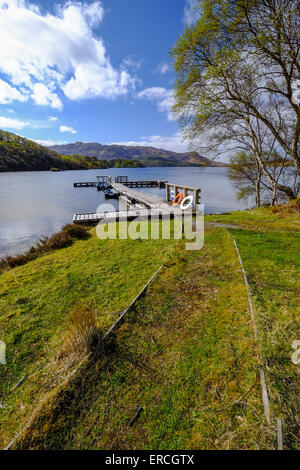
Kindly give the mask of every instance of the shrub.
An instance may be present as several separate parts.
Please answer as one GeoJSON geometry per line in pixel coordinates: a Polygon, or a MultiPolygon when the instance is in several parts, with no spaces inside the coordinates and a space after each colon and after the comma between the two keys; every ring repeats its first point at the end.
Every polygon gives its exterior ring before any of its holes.
{"type": "Polygon", "coordinates": [[[291,201],[288,203],[283,205],[275,206],[271,209],[273,213],[277,213],[283,215],[287,215],[300,212],[300,198],[296,198],[298,199],[291,201]]]}
{"type": "Polygon", "coordinates": [[[89,307],[86,308],[78,307],[71,316],[70,323],[70,327],[68,333],[67,333],[63,350],[63,355],[75,355],[79,357],[90,352],[94,351],[99,344],[100,339],[100,335],[97,329],[96,313],[94,309],[89,307]]]}
{"type": "Polygon", "coordinates": [[[9,267],[13,268],[14,267],[23,265],[27,263],[28,262],[28,258],[25,253],[25,255],[19,255],[15,257],[9,256],[6,259],[6,263],[7,263],[9,267]]]}
{"type": "Polygon", "coordinates": [[[47,244],[47,248],[51,250],[56,249],[64,248],[70,246],[72,243],[72,239],[70,235],[66,232],[63,231],[61,232],[53,235],[49,240],[47,244]]]}
{"type": "Polygon", "coordinates": [[[0,271],[4,270],[8,267],[12,268],[23,265],[27,263],[52,250],[59,249],[67,247],[71,245],[73,239],[78,239],[82,240],[88,238],[90,235],[86,228],[80,225],[76,224],[69,224],[64,226],[61,232],[53,235],[50,239],[46,238],[41,239],[37,244],[24,253],[16,256],[9,256],[4,259],[0,259],[0,271]]]}
{"type": "Polygon", "coordinates": [[[89,235],[89,234],[87,230],[84,226],[77,224],[67,224],[67,225],[63,227],[62,231],[63,231],[69,234],[72,238],[79,239],[86,239],[89,235]]]}

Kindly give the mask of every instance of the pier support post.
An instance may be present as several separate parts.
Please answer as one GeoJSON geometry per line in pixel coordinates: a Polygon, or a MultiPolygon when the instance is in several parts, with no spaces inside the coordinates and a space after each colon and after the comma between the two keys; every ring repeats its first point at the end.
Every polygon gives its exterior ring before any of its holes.
{"type": "Polygon", "coordinates": [[[167,182],[166,187],[166,201],[169,202],[170,198],[170,186],[167,182]]]}
{"type": "Polygon", "coordinates": [[[194,198],[195,204],[194,202],[194,207],[193,211],[196,212],[198,203],[199,203],[200,190],[199,189],[195,189],[194,192],[194,198]]]}

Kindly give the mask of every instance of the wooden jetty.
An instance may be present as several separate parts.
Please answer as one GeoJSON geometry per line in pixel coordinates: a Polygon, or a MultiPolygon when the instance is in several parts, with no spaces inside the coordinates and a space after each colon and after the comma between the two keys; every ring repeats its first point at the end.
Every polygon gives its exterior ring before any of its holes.
{"type": "Polygon", "coordinates": [[[73,186],[76,188],[78,187],[82,188],[83,187],[95,187],[97,186],[97,182],[75,182],[73,186]]]}
{"type": "Polygon", "coordinates": [[[172,209],[168,210],[160,209],[150,209],[152,210],[146,209],[133,209],[121,211],[112,211],[108,212],[92,213],[74,214],[73,223],[85,225],[96,225],[99,223],[106,223],[118,221],[129,221],[138,218],[147,220],[151,218],[154,219],[162,219],[166,217],[172,218],[178,213],[178,209],[172,209]]]}
{"type": "Polygon", "coordinates": [[[191,195],[193,195],[194,203],[194,208],[196,211],[198,203],[200,204],[201,193],[201,189],[187,186],[180,185],[175,183],[170,183],[166,182],[166,198],[164,199],[153,194],[149,194],[144,192],[132,190],[123,184],[115,182],[110,184],[114,188],[122,195],[133,204],[140,203],[149,208],[157,208],[170,209],[170,202],[180,193],[182,193],[184,197],[191,195]]]}
{"type": "Polygon", "coordinates": [[[115,183],[120,183],[127,187],[132,188],[143,188],[150,187],[165,188],[167,181],[165,180],[144,180],[130,181],[128,180],[128,176],[118,176],[116,177],[115,178],[115,183]]]}
{"type": "Polygon", "coordinates": [[[165,216],[172,217],[183,212],[179,205],[175,207],[172,206],[172,199],[181,192],[185,197],[192,194],[195,202],[192,209],[184,212],[195,213],[197,210],[197,206],[200,202],[200,194],[201,190],[198,188],[193,188],[186,186],[182,186],[178,184],[165,183],[166,187],[166,198],[133,189],[125,184],[129,182],[127,177],[117,177],[117,182],[110,182],[110,186],[120,193],[120,197],[124,199],[129,206],[129,210],[94,213],[74,214],[73,222],[81,224],[96,224],[100,222],[106,222],[118,220],[131,220],[140,217],[148,218],[152,215],[161,218],[165,216]]]}
{"type": "Polygon", "coordinates": [[[134,218],[139,217],[141,211],[113,211],[109,212],[91,213],[78,214],[74,214],[73,223],[83,224],[90,225],[97,224],[102,221],[117,220],[122,220],[122,218],[126,221],[129,217],[134,218]]]}
{"type": "Polygon", "coordinates": [[[73,222],[81,224],[96,224],[102,221],[109,222],[109,220],[131,220],[138,217],[143,217],[147,218],[150,217],[151,212],[159,217],[170,214],[170,205],[162,198],[155,195],[145,193],[130,188],[120,183],[111,183],[111,186],[121,194],[125,199],[129,206],[134,206],[137,204],[142,208],[136,209],[130,209],[127,211],[116,211],[96,213],[74,214],[73,222]]]}
{"type": "Polygon", "coordinates": [[[135,188],[139,188],[156,187],[160,189],[163,188],[165,188],[167,181],[155,180],[146,180],[144,181],[129,181],[125,183],[123,183],[126,187],[135,188]]]}
{"type": "Polygon", "coordinates": [[[101,183],[106,182],[110,184],[111,180],[111,177],[109,176],[96,176],[97,181],[91,182],[76,182],[72,185],[76,188],[89,187],[97,187],[97,184],[103,182],[101,183]]]}
{"type": "Polygon", "coordinates": [[[101,176],[96,176],[97,182],[103,182],[101,183],[105,182],[109,183],[111,182],[111,178],[112,177],[103,175],[101,176]]]}
{"type": "MultiPolygon", "coordinates": [[[[157,188],[161,189],[166,187],[167,181],[163,180],[146,180],[130,181],[126,180],[128,181],[122,181],[122,184],[127,187],[132,188],[145,188],[149,187],[153,188],[157,188]]],[[[110,179],[100,179],[100,177],[97,177],[97,182],[76,182],[74,183],[74,187],[78,188],[89,187],[96,187],[98,182],[106,182],[109,184],[112,184],[110,179]]],[[[115,180],[116,184],[120,182],[115,180]]]]}
{"type": "Polygon", "coordinates": [[[171,201],[180,193],[182,193],[184,198],[191,195],[193,196],[194,204],[197,204],[196,205],[201,203],[200,199],[201,197],[201,189],[182,185],[175,183],[169,183],[167,182],[165,186],[166,186],[166,201],[171,201]]]}
{"type": "Polygon", "coordinates": [[[142,192],[128,187],[123,184],[113,182],[115,183],[111,183],[111,186],[127,199],[132,205],[137,203],[141,204],[147,208],[158,208],[160,207],[165,209],[169,208],[169,206],[164,199],[155,195],[142,192]]]}

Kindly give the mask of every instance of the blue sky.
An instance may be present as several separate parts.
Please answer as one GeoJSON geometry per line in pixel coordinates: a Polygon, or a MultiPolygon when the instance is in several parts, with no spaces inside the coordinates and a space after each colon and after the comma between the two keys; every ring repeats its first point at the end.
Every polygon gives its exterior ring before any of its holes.
{"type": "Polygon", "coordinates": [[[80,141],[87,142],[141,144],[182,151],[187,149],[187,144],[182,141],[178,125],[170,113],[174,75],[168,52],[188,22],[193,20],[194,14],[191,7],[195,0],[116,0],[55,2],[46,0],[0,0],[0,128],[7,130],[46,144],[80,141]]]}

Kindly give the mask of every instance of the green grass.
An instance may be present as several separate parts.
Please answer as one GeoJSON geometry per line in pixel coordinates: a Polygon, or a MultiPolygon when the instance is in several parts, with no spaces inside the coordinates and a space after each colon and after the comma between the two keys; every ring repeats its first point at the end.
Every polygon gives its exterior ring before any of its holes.
{"type": "Polygon", "coordinates": [[[257,325],[260,339],[262,356],[266,372],[266,377],[270,395],[271,409],[273,416],[279,417],[283,420],[285,443],[287,448],[300,449],[300,433],[299,418],[300,412],[299,399],[300,393],[299,366],[293,365],[291,358],[293,352],[292,341],[300,339],[300,234],[295,233],[269,232],[261,232],[241,230],[230,230],[237,241],[249,281],[254,301],[257,325]]]}
{"type": "Polygon", "coordinates": [[[0,276],[0,324],[1,338],[7,345],[7,366],[0,367],[0,401],[6,408],[0,409],[1,421],[6,425],[0,436],[1,445],[8,442],[26,421],[39,401],[61,379],[48,374],[48,367],[59,352],[64,334],[70,323],[70,316],[77,306],[90,306],[96,310],[99,328],[106,329],[116,320],[118,311],[125,308],[133,299],[151,276],[163,262],[174,242],[165,240],[144,241],[124,240],[100,240],[96,237],[95,230],[92,230],[92,237],[87,240],[77,241],[70,247],[55,251],[19,267],[7,271],[0,276]],[[17,389],[10,391],[22,377],[26,377],[17,389]]]}
{"type": "Polygon", "coordinates": [[[2,424],[1,445],[6,444],[28,420],[34,411],[33,423],[17,444],[18,448],[80,449],[276,449],[276,418],[282,418],[285,449],[300,449],[299,367],[292,364],[292,342],[300,339],[300,250],[299,215],[292,204],[274,211],[268,208],[217,216],[208,216],[206,220],[241,228],[206,227],[204,248],[199,251],[185,251],[184,242],[117,240],[99,241],[92,230],[92,237],[83,241],[77,241],[70,247],[52,252],[25,265],[3,273],[0,277],[0,319],[1,337],[8,347],[8,365],[0,368],[0,400],[6,408],[0,410],[2,424]],[[88,305],[95,310],[100,331],[106,330],[117,317],[116,312],[126,307],[162,263],[163,268],[116,335],[97,356],[84,362],[76,369],[78,362],[68,364],[60,353],[75,307],[88,305]],[[259,344],[255,344],[245,284],[232,238],[237,241],[250,284],[259,336],[259,344]],[[262,357],[270,399],[272,425],[267,425],[263,411],[258,373],[259,368],[258,351],[262,357]],[[131,428],[129,423],[140,405],[144,410],[131,428]],[[16,390],[11,388],[24,376],[24,380],[16,390]]]}
{"type": "Polygon", "coordinates": [[[286,206],[281,206],[278,208],[269,208],[271,207],[250,210],[248,211],[240,211],[234,212],[224,215],[210,215],[205,217],[206,222],[210,222],[237,225],[249,229],[254,228],[254,229],[263,231],[267,230],[300,231],[300,213],[297,209],[295,203],[291,203],[286,206]]]}
{"type": "Polygon", "coordinates": [[[274,433],[266,426],[261,402],[260,385],[257,379],[258,364],[252,326],[248,309],[246,290],[233,243],[226,230],[215,230],[207,233],[205,247],[202,251],[186,252],[182,243],[178,244],[170,259],[119,331],[115,340],[96,362],[87,364],[74,381],[43,405],[32,426],[19,444],[20,448],[69,449],[248,449],[269,448],[274,445],[274,433]],[[144,411],[134,425],[130,428],[129,423],[140,405],[144,411]]]}
{"type": "Polygon", "coordinates": [[[229,229],[237,241],[249,280],[254,302],[256,319],[259,333],[263,363],[265,367],[270,396],[273,418],[278,417],[283,420],[285,444],[286,448],[300,449],[300,418],[299,397],[300,393],[299,374],[299,367],[292,364],[291,358],[293,351],[292,347],[293,340],[300,340],[300,232],[300,221],[299,204],[299,200],[277,208],[264,208],[206,217],[206,222],[213,222],[219,224],[236,225],[242,229],[229,229]]]}

